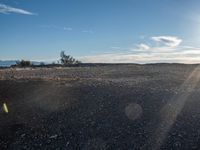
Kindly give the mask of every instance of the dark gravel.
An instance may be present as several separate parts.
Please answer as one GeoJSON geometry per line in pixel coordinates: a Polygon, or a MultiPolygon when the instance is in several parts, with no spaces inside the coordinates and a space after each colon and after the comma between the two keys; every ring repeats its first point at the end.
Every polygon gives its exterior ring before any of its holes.
{"type": "Polygon", "coordinates": [[[200,72],[199,65],[163,64],[156,65],[120,65],[89,67],[60,68],[12,69],[6,69],[0,70],[0,103],[6,102],[9,110],[8,114],[0,110],[0,149],[43,149],[79,149],[88,150],[98,149],[102,150],[107,149],[136,149],[153,149],[176,149],[184,150],[195,149],[200,149],[200,83],[199,85],[200,72]]]}

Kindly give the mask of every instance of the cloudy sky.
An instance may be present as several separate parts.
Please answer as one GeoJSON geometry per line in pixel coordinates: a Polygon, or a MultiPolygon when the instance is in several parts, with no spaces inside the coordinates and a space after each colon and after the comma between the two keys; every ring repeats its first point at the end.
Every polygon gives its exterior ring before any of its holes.
{"type": "Polygon", "coordinates": [[[200,0],[0,0],[0,60],[23,59],[49,61],[59,59],[59,54],[61,50],[85,62],[132,63],[146,63],[167,62],[190,63],[200,63],[200,0]]]}

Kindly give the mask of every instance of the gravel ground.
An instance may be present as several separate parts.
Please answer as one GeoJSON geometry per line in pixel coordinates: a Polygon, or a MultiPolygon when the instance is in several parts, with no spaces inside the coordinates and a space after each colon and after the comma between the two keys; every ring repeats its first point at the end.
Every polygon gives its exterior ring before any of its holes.
{"type": "Polygon", "coordinates": [[[54,149],[77,149],[90,150],[98,149],[102,150],[111,149],[136,149],[152,150],[159,149],[187,149],[200,149],[200,86],[199,82],[200,74],[199,65],[162,64],[152,65],[112,65],[91,67],[47,68],[4,69],[0,70],[0,100],[1,104],[6,103],[10,113],[5,113],[2,109],[0,112],[0,149],[54,149]]]}

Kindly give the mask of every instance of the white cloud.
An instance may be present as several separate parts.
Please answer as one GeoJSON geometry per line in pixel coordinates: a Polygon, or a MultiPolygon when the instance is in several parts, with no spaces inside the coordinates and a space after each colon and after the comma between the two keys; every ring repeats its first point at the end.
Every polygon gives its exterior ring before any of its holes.
{"type": "Polygon", "coordinates": [[[83,33],[88,33],[93,34],[95,32],[92,30],[82,30],[83,33]]]}
{"type": "Polygon", "coordinates": [[[73,29],[70,27],[65,27],[62,29],[70,31],[73,29]]]}
{"type": "Polygon", "coordinates": [[[151,48],[146,44],[142,43],[138,45],[137,44],[137,48],[141,50],[147,50],[151,48]]]}
{"type": "Polygon", "coordinates": [[[109,48],[113,49],[120,49],[120,47],[116,46],[113,46],[109,48]]]}
{"type": "Polygon", "coordinates": [[[59,30],[72,31],[72,28],[70,27],[63,27],[55,25],[41,25],[38,27],[42,28],[46,28],[59,30]]]}
{"type": "Polygon", "coordinates": [[[154,36],[156,37],[152,37],[150,38],[157,42],[160,42],[167,46],[172,47],[174,47],[179,46],[182,41],[183,40],[177,37],[171,36],[154,36]]]}
{"type": "Polygon", "coordinates": [[[26,10],[21,9],[12,7],[4,4],[0,4],[0,13],[7,14],[14,13],[26,15],[37,15],[34,13],[30,12],[26,10]]]}
{"type": "Polygon", "coordinates": [[[200,63],[200,48],[197,49],[199,50],[193,50],[193,49],[185,51],[183,48],[183,50],[179,52],[175,51],[169,52],[152,52],[148,53],[144,52],[138,53],[129,53],[131,52],[117,53],[103,54],[87,56],[79,57],[80,60],[84,62],[101,63],[142,63],[140,64],[149,63],[157,63],[161,62],[172,63],[172,62],[179,63],[200,63]]]}
{"type": "Polygon", "coordinates": [[[200,63],[200,47],[188,46],[187,45],[179,46],[182,40],[176,37],[170,37],[172,36],[165,37],[161,36],[159,37],[154,37],[155,41],[161,42],[165,42],[164,45],[149,46],[143,43],[142,43],[138,45],[137,44],[135,48],[129,48],[129,50],[120,51],[120,52],[105,53],[87,56],[81,57],[78,58],[83,62],[102,63],[142,63],[140,64],[149,63],[157,63],[161,62],[170,63],[200,63]]]}

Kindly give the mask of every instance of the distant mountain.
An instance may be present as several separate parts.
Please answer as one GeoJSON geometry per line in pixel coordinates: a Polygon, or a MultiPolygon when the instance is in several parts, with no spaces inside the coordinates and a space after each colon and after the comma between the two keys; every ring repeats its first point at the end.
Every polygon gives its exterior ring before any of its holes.
{"type": "MultiPolygon", "coordinates": [[[[0,60],[0,67],[10,67],[11,65],[15,65],[17,60],[0,60]]],[[[42,62],[33,61],[30,62],[35,65],[38,65],[42,62]]]]}
{"type": "Polygon", "coordinates": [[[0,67],[8,67],[12,65],[15,65],[16,64],[16,60],[2,60],[4,61],[0,60],[0,67]]]}

